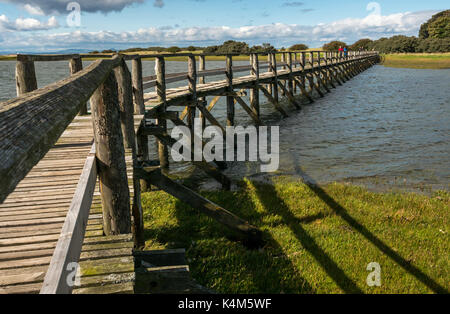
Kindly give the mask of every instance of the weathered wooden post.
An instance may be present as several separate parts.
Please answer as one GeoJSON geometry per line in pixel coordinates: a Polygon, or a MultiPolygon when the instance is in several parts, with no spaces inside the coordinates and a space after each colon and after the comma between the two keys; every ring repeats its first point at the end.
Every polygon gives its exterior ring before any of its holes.
{"type": "Polygon", "coordinates": [[[260,111],[259,94],[259,64],[258,55],[258,53],[251,54],[250,58],[252,67],[250,75],[255,76],[254,88],[250,89],[250,102],[252,111],[256,114],[259,119],[260,115],[260,111]]]}
{"type": "Polygon", "coordinates": [[[110,73],[106,80],[94,93],[91,99],[94,136],[96,147],[96,154],[100,184],[101,197],[103,213],[103,221],[104,231],[106,235],[130,234],[131,230],[130,197],[128,183],[122,132],[121,131],[117,82],[114,73],[110,73]]]}
{"type": "Polygon", "coordinates": [[[233,91],[233,68],[232,55],[227,55],[226,58],[226,74],[227,88],[227,92],[230,93],[227,97],[227,126],[234,126],[235,107],[234,106],[234,98],[231,94],[233,91]]]}
{"type": "MultiPolygon", "coordinates": [[[[294,53],[294,68],[297,68],[298,66],[298,54],[296,53],[294,53]]],[[[297,83],[296,85],[294,80],[293,84],[294,90],[294,95],[297,94],[297,83]]]]}
{"type": "Polygon", "coordinates": [[[141,187],[139,177],[135,172],[138,165],[136,147],[136,140],[134,128],[134,118],[133,91],[131,74],[126,64],[125,60],[122,60],[120,66],[115,69],[115,75],[118,85],[118,96],[120,112],[120,117],[122,133],[124,140],[124,145],[125,149],[131,150],[133,169],[133,202],[132,206],[133,224],[132,229],[135,236],[135,242],[137,247],[141,247],[145,246],[143,214],[141,199],[141,187]]]}
{"type": "Polygon", "coordinates": [[[27,56],[17,55],[16,70],[16,84],[17,96],[20,96],[26,93],[33,91],[37,89],[37,83],[34,62],[29,60],[27,56]]]}
{"type": "MultiPolygon", "coordinates": [[[[200,55],[199,58],[199,71],[205,71],[206,69],[206,59],[205,55],[200,55]]],[[[198,105],[201,106],[206,109],[207,105],[207,102],[206,97],[203,97],[199,99],[199,101],[198,105]]],[[[200,111],[199,114],[199,116],[202,121],[202,124],[203,130],[206,126],[206,118],[204,114],[200,111]]],[[[199,84],[204,84],[206,83],[205,76],[201,75],[203,76],[199,76],[199,84]]]]}
{"type": "MultiPolygon", "coordinates": [[[[70,58],[69,65],[70,71],[71,75],[72,75],[82,70],[83,68],[82,60],[80,56],[78,56],[71,59],[70,58]]],[[[88,113],[87,110],[87,104],[80,108],[79,114],[80,116],[89,114],[88,113]]]]}
{"type": "MultiPolygon", "coordinates": [[[[158,112],[159,114],[164,115],[166,112],[166,91],[165,68],[165,61],[164,57],[158,56],[155,60],[156,85],[156,91],[159,103],[161,103],[158,112]]],[[[169,162],[168,147],[158,140],[158,151],[160,163],[160,168],[169,168],[169,162]]],[[[167,122],[164,116],[157,117],[157,125],[161,128],[166,131],[167,129],[167,122]]]]}
{"type": "Polygon", "coordinates": [[[293,55],[290,51],[287,56],[287,65],[289,72],[288,88],[289,92],[293,95],[295,95],[294,87],[293,82],[292,71],[293,73],[293,55]]]}
{"type": "Polygon", "coordinates": [[[270,69],[274,76],[272,83],[272,95],[276,103],[279,103],[278,84],[277,70],[277,66],[276,53],[271,53],[271,67],[270,69]]]}
{"type": "Polygon", "coordinates": [[[137,58],[132,59],[132,84],[133,88],[134,110],[135,114],[143,115],[145,112],[143,84],[143,80],[142,61],[140,57],[135,57],[137,58]]]}
{"type": "MultiPolygon", "coordinates": [[[[272,58],[271,53],[268,53],[267,57],[268,67],[268,71],[271,72],[272,64],[272,58]]],[[[267,90],[268,90],[270,95],[273,96],[273,84],[269,83],[268,85],[267,83],[267,90]]]]}
{"type": "Polygon", "coordinates": [[[188,57],[188,84],[189,90],[191,97],[191,103],[188,107],[187,122],[190,129],[191,129],[192,141],[191,143],[194,143],[193,138],[194,140],[194,126],[196,111],[196,106],[198,101],[197,96],[197,78],[196,61],[195,56],[192,55],[188,57]]]}
{"type": "Polygon", "coordinates": [[[123,137],[123,141],[125,149],[131,149],[135,151],[136,144],[135,140],[133,106],[133,97],[132,88],[131,75],[126,65],[124,60],[122,60],[120,65],[114,69],[115,77],[117,81],[118,87],[118,99],[120,112],[120,116],[121,128],[123,137]]]}
{"type": "MultiPolygon", "coordinates": [[[[287,53],[283,52],[282,51],[281,56],[282,70],[286,70],[286,54],[287,53]]],[[[284,91],[282,88],[281,93],[281,95],[284,96],[286,96],[284,91]]],[[[286,88],[286,81],[284,81],[284,85],[286,88]]],[[[278,90],[278,85],[276,87],[278,90]]]]}

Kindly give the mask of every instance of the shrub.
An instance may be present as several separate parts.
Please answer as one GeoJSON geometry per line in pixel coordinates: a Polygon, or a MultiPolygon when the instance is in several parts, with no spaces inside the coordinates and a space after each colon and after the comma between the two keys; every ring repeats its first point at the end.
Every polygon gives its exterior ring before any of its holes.
{"type": "Polygon", "coordinates": [[[166,52],[173,53],[177,53],[181,51],[181,48],[180,48],[176,46],[173,46],[168,48],[167,47],[166,52]]]}
{"type": "Polygon", "coordinates": [[[289,49],[289,50],[294,51],[300,51],[307,50],[310,48],[307,45],[303,44],[296,44],[292,46],[289,49]]]}

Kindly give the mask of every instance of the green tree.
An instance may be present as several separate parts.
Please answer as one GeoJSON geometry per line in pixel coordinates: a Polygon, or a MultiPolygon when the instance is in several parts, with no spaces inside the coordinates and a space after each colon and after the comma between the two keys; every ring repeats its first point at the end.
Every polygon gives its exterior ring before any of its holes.
{"type": "MultiPolygon", "coordinates": [[[[433,29],[434,35],[438,34],[445,33],[445,29],[447,29],[447,37],[450,36],[448,29],[449,25],[448,27],[449,20],[444,18],[450,17],[450,10],[446,10],[438,13],[432,16],[433,17],[426,22],[427,23],[422,24],[419,33],[419,38],[424,39],[431,37],[432,37],[430,33],[430,28],[436,21],[441,19],[442,17],[444,20],[438,23],[432,27],[438,27],[438,29],[433,29]],[[441,32],[440,27],[444,28],[443,32],[442,30],[441,32]]],[[[433,37],[436,38],[444,38],[442,37],[433,37]]]]}
{"type": "Polygon", "coordinates": [[[292,46],[289,49],[289,50],[294,51],[300,51],[307,50],[310,48],[307,45],[303,44],[296,44],[292,46]]]}
{"type": "Polygon", "coordinates": [[[349,47],[349,49],[353,51],[364,50],[369,50],[369,48],[373,41],[370,39],[361,39],[359,40],[349,47]]]}
{"type": "Polygon", "coordinates": [[[450,38],[450,15],[448,16],[443,16],[437,19],[431,23],[430,24],[428,28],[429,37],[432,38],[450,38]]]}
{"type": "Polygon", "coordinates": [[[338,51],[338,50],[340,47],[345,48],[343,47],[348,47],[347,44],[341,41],[333,41],[329,43],[328,43],[323,46],[323,49],[326,51],[338,51]]]}

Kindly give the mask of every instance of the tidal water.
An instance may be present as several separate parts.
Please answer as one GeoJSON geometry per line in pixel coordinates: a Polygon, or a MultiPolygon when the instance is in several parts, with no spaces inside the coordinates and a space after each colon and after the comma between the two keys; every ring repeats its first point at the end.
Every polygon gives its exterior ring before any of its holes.
{"type": "MultiPolygon", "coordinates": [[[[283,120],[270,104],[262,104],[261,109],[262,119],[268,125],[280,125],[280,168],[276,174],[296,176],[320,183],[326,183],[335,181],[356,183],[380,190],[398,190],[428,191],[436,189],[450,189],[450,70],[432,70],[398,69],[375,66],[344,84],[311,105],[305,104],[301,111],[289,110],[290,117],[283,120]]],[[[67,62],[36,63],[37,80],[40,88],[69,75],[67,62]]],[[[0,62],[0,102],[15,97],[14,62],[0,62]]],[[[259,172],[259,163],[229,163],[226,174],[236,179],[246,176],[257,178],[268,177],[259,172]]],[[[236,125],[251,125],[251,121],[241,107],[236,107],[236,125]]],[[[167,73],[186,71],[186,62],[167,62],[167,73]]],[[[212,111],[221,123],[225,122],[225,103],[222,99],[212,111]]],[[[172,167],[174,172],[189,173],[192,169],[189,164],[179,164],[172,167]]],[[[144,76],[153,75],[154,62],[144,62],[144,76]]],[[[207,62],[208,69],[224,67],[224,62],[207,62]]],[[[179,82],[168,86],[173,87],[187,84],[179,82]]],[[[207,80],[218,80],[224,77],[212,77],[207,80]]],[[[154,144],[151,140],[150,145],[154,152],[154,144]]],[[[236,62],[237,66],[247,62],[236,62]]]]}

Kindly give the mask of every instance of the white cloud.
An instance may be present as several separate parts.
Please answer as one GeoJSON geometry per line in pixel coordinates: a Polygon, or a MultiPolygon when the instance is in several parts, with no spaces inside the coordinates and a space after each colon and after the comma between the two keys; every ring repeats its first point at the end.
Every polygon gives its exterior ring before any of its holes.
{"type": "Polygon", "coordinates": [[[0,30],[4,31],[15,32],[29,31],[46,30],[57,28],[59,27],[58,20],[54,17],[49,18],[47,22],[42,22],[39,20],[32,18],[18,18],[14,21],[10,21],[5,15],[0,15],[0,30]]]}
{"type": "Polygon", "coordinates": [[[44,14],[43,10],[39,7],[37,6],[33,6],[29,4],[25,4],[24,7],[24,8],[29,14],[34,15],[40,15],[40,16],[44,15],[44,14]]]}
{"type": "MultiPolygon", "coordinates": [[[[120,33],[107,31],[93,32],[84,32],[80,31],[54,34],[35,34],[31,36],[10,36],[4,39],[2,46],[14,48],[27,47],[43,48],[44,46],[48,49],[80,47],[90,49],[113,48],[126,48],[134,46],[167,45],[187,45],[192,44],[205,45],[219,43],[230,39],[246,41],[252,44],[259,44],[265,42],[270,42],[280,47],[301,42],[307,43],[318,47],[324,42],[336,39],[343,40],[351,43],[361,38],[369,38],[376,39],[401,34],[410,36],[417,35],[421,24],[431,17],[436,11],[408,12],[384,16],[377,14],[371,14],[364,18],[349,18],[329,23],[307,26],[292,24],[277,23],[266,25],[237,27],[215,26],[211,27],[171,28],[167,27],[161,28],[144,28],[134,31],[120,33]]],[[[21,21],[28,29],[39,28],[38,23],[21,21]]],[[[54,25],[48,20],[47,27],[57,25],[56,20],[54,25]]]]}
{"type": "MultiPolygon", "coordinates": [[[[145,0],[73,0],[80,4],[82,11],[87,12],[99,12],[106,13],[114,11],[119,12],[125,8],[135,3],[143,3],[145,0]]],[[[0,0],[0,2],[4,2],[11,3],[21,6],[25,6],[27,5],[32,7],[36,10],[40,10],[47,15],[54,14],[58,14],[65,13],[67,5],[72,0],[0,0]]]]}

